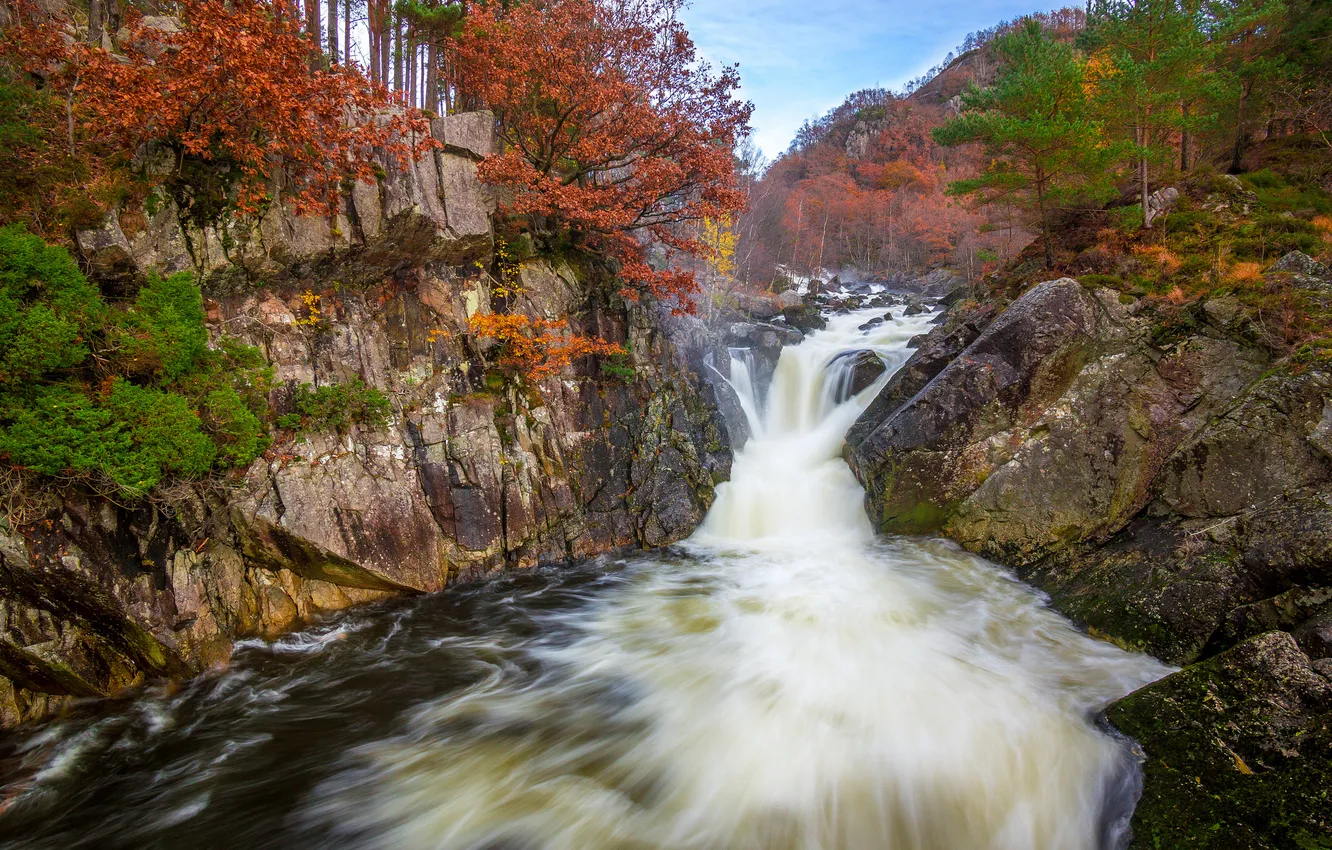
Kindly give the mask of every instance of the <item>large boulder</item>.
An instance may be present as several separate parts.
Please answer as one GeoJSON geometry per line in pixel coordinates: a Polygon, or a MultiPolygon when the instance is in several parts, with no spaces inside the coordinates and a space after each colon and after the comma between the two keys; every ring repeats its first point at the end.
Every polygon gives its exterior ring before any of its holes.
{"type": "Polygon", "coordinates": [[[940,530],[961,500],[975,490],[1012,450],[1003,432],[1035,426],[1044,408],[1060,396],[1110,332],[1103,305],[1074,279],[1061,279],[1038,284],[1016,301],[919,393],[883,421],[850,450],[848,460],[867,492],[872,518],[882,531],[928,533],[940,530]]]}
{"type": "Polygon", "coordinates": [[[1106,716],[1118,729],[1137,740],[1145,753],[1143,792],[1132,821],[1133,847],[1255,850],[1262,848],[1311,848],[1332,846],[1332,681],[1317,672],[1289,634],[1268,631],[1212,659],[1159,680],[1110,706],[1106,716]]]}

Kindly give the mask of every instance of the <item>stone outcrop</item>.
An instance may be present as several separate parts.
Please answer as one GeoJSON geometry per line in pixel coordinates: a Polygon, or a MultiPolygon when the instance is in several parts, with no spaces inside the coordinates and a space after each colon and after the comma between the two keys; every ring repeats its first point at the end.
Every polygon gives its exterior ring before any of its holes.
{"type": "MultiPolygon", "coordinates": [[[[1147,787],[1137,819],[1140,846],[1295,847],[1332,838],[1323,791],[1299,789],[1327,764],[1325,688],[1332,660],[1332,368],[1273,360],[1253,342],[1252,319],[1238,301],[1199,304],[1185,333],[1162,331],[1139,301],[1065,279],[1036,285],[995,318],[973,308],[953,311],[945,322],[917,341],[917,351],[849,432],[845,455],[866,489],[869,515],[884,531],[948,535],[970,549],[1007,565],[1049,595],[1053,605],[1104,638],[1188,668],[1111,708],[1110,718],[1141,741],[1147,753],[1147,787]],[[1291,812],[1291,822],[1268,833],[1260,811],[1291,812]],[[1205,841],[1197,837],[1214,823],[1236,824],[1205,841]],[[1256,741],[1264,737],[1288,741],[1264,752],[1256,741]],[[1246,763],[1256,778],[1234,767],[1246,763]]],[[[1317,294],[1328,284],[1317,265],[1293,256],[1269,272],[1317,294]]]]}
{"type": "Polygon", "coordinates": [[[111,696],[151,678],[187,676],[227,659],[234,639],[251,635],[272,636],[334,610],[395,594],[438,591],[457,581],[634,546],[662,546],[689,535],[710,504],[715,483],[729,476],[730,444],[703,364],[723,345],[695,320],[618,299],[566,264],[541,258],[524,261],[506,288],[509,309],[536,318],[569,317],[573,329],[623,344],[629,355],[611,369],[589,357],[557,376],[529,384],[488,367],[485,346],[467,330],[470,316],[491,310],[491,194],[476,180],[475,162],[491,151],[493,118],[477,112],[435,120],[431,131],[443,146],[404,170],[388,162],[377,185],[357,184],[339,219],[296,219],[275,206],[262,221],[221,232],[184,230],[169,205],[147,218],[124,214],[78,236],[85,260],[103,286],[131,288],[149,271],[200,270],[211,330],[259,347],[273,369],[272,408],[285,414],[295,388],[361,380],[390,398],[393,414],[383,426],[279,436],[271,450],[229,481],[174,487],[141,506],[121,506],[87,492],[61,492],[33,514],[0,526],[0,727],[46,716],[79,698],[111,696]]]}
{"type": "Polygon", "coordinates": [[[1115,726],[1135,738],[1148,755],[1144,792],[1134,816],[1135,846],[1238,850],[1253,848],[1327,846],[1332,825],[1332,680],[1316,671],[1289,633],[1270,631],[1254,637],[1212,659],[1162,679],[1110,707],[1108,717],[1115,726]]]}

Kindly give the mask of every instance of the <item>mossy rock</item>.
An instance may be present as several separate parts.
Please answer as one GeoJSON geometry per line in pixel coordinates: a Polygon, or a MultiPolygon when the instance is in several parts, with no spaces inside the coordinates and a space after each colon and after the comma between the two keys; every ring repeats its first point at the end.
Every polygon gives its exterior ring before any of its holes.
{"type": "Polygon", "coordinates": [[[1133,819],[1134,848],[1199,848],[1232,850],[1332,848],[1332,682],[1314,670],[1289,633],[1269,632],[1253,638],[1212,659],[1190,667],[1135,692],[1106,710],[1109,721],[1139,742],[1146,753],[1144,790],[1133,819]]]}

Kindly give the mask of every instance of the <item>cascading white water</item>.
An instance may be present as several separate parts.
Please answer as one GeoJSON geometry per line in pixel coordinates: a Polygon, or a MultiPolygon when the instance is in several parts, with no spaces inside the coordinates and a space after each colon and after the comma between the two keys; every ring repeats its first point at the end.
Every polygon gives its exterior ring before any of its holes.
{"type": "Polygon", "coordinates": [[[986,850],[1074,850],[1115,846],[1132,801],[1132,765],[1124,747],[1090,722],[1101,706],[1166,672],[1158,663],[1083,636],[1002,571],[941,541],[876,540],[862,506],[863,492],[838,454],[846,431],[885,380],[840,404],[828,365],[842,352],[872,348],[895,370],[907,358],[906,340],[925,329],[928,317],[894,317],[865,333],[856,329],[874,313],[843,315],[781,356],[765,405],[760,407],[741,360],[731,366],[754,436],[736,457],[731,480],[683,554],[638,563],[631,581],[572,615],[578,639],[536,648],[543,675],[515,680],[500,663],[486,680],[414,712],[401,735],[358,748],[356,767],[327,782],[305,814],[315,822],[336,822],[376,846],[411,848],[618,848],[986,850]]]}

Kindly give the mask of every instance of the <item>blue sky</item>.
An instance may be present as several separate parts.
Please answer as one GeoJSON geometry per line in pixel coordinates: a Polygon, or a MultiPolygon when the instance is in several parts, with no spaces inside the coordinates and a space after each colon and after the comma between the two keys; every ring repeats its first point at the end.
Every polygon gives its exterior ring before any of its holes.
{"type": "Polygon", "coordinates": [[[742,96],[754,102],[755,139],[770,160],[785,149],[802,122],[835,107],[852,91],[878,86],[896,89],[941,61],[968,33],[1023,14],[1060,8],[1070,3],[1035,0],[694,0],[682,16],[703,56],[714,64],[739,63],[743,84],[742,96]]]}

